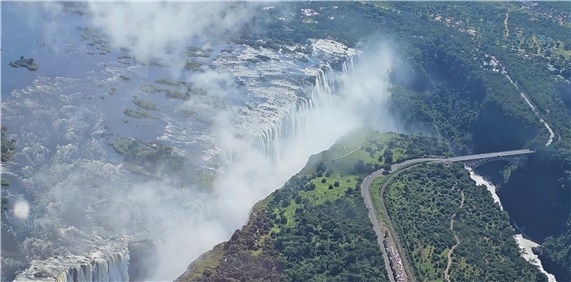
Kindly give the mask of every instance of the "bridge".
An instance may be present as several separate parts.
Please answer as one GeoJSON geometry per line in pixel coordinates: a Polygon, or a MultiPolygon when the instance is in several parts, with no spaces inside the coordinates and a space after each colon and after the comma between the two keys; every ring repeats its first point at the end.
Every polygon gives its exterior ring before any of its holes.
{"type": "Polygon", "coordinates": [[[516,150],[497,152],[480,154],[463,156],[449,158],[442,161],[449,162],[463,162],[467,166],[473,169],[486,163],[499,160],[508,161],[515,164],[520,165],[524,164],[527,159],[527,155],[531,154],[536,152],[528,149],[523,149],[519,150],[516,150]]]}
{"type": "Polygon", "coordinates": [[[377,237],[377,241],[382,251],[386,269],[389,276],[389,281],[394,282],[401,281],[417,281],[406,254],[402,246],[398,235],[395,231],[392,223],[385,206],[383,194],[386,188],[396,175],[405,170],[416,166],[421,163],[434,162],[446,163],[461,162],[472,169],[489,162],[500,160],[522,164],[528,155],[536,152],[528,149],[521,150],[516,150],[470,155],[447,158],[421,158],[413,159],[391,165],[390,174],[389,178],[383,183],[380,189],[380,210],[383,220],[380,220],[377,216],[377,211],[373,204],[370,192],[370,186],[376,178],[389,173],[383,169],[377,170],[366,177],[361,184],[361,192],[366,206],[368,210],[370,220],[373,225],[377,237]],[[400,265],[395,268],[393,261],[400,261],[400,265]]]}
{"type": "Polygon", "coordinates": [[[528,149],[522,149],[520,150],[513,150],[479,154],[461,156],[446,158],[439,158],[429,157],[413,159],[397,163],[391,165],[391,171],[396,171],[414,164],[430,162],[452,163],[457,162],[461,162],[473,169],[486,163],[499,160],[508,161],[520,165],[525,163],[528,155],[536,152],[528,149]]]}

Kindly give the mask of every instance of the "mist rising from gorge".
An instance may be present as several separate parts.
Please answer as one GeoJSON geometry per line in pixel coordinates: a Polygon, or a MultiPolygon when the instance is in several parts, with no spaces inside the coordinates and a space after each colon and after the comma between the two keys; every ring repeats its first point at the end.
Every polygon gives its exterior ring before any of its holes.
{"type": "MultiPolygon", "coordinates": [[[[366,44],[362,48],[362,55],[355,57],[355,67],[349,72],[332,71],[328,83],[332,90],[331,96],[317,103],[312,109],[298,112],[304,123],[298,134],[280,140],[278,160],[263,151],[258,136],[247,135],[235,124],[238,113],[235,108],[227,106],[222,101],[238,96],[241,90],[232,76],[223,69],[208,69],[188,75],[181,73],[184,63],[179,56],[193,40],[203,38],[215,38],[224,34],[237,32],[263,7],[262,3],[178,3],[162,2],[140,3],[123,2],[119,3],[87,2],[87,11],[95,27],[101,30],[113,48],[124,48],[140,62],[146,63],[156,60],[169,67],[166,76],[187,81],[197,87],[206,90],[206,96],[196,96],[181,104],[181,108],[191,110],[199,108],[211,115],[213,122],[211,130],[221,168],[213,183],[212,191],[206,192],[196,183],[181,184],[173,179],[150,180],[143,178],[125,180],[118,165],[107,165],[94,176],[89,168],[99,164],[94,161],[79,168],[68,165],[69,173],[65,179],[51,188],[44,204],[46,215],[40,220],[45,233],[58,234],[58,230],[44,226],[54,223],[59,226],[74,225],[80,230],[92,231],[100,234],[132,234],[144,229],[147,236],[154,238],[158,245],[158,263],[147,267],[154,269],[150,280],[172,280],[182,273],[190,262],[218,243],[229,238],[234,231],[246,222],[250,209],[255,203],[283,185],[285,181],[302,169],[311,155],[327,149],[340,137],[356,129],[367,126],[382,131],[399,131],[399,124],[388,114],[389,92],[388,71],[397,59],[395,45],[386,42],[366,44]],[[95,226],[80,213],[74,214],[90,204],[99,201],[104,196],[106,214],[100,214],[95,226]],[[62,222],[62,213],[69,222],[62,222]],[[113,193],[114,197],[108,198],[107,192],[113,193]]],[[[36,252],[47,252],[50,246],[33,239],[24,244],[31,259],[36,252]]],[[[269,123],[256,125],[261,129],[273,125],[269,123]]],[[[54,49],[60,44],[60,40],[53,40],[54,49]]],[[[37,175],[37,178],[49,179],[49,175],[37,175]]],[[[49,24],[50,32],[58,29],[49,24]]],[[[86,110],[82,115],[89,116],[91,112],[86,110]]],[[[55,11],[61,7],[48,6],[55,11]]],[[[308,87],[307,92],[317,91],[308,87]]]]}
{"type": "Polygon", "coordinates": [[[153,278],[158,279],[170,279],[172,274],[181,273],[191,261],[220,241],[228,239],[234,230],[246,222],[250,209],[254,204],[285,183],[289,178],[302,169],[311,155],[329,148],[340,137],[366,125],[382,131],[398,131],[398,124],[387,114],[389,97],[387,72],[391,65],[394,54],[389,45],[380,45],[369,48],[357,61],[354,70],[346,74],[336,72],[333,76],[334,81],[329,81],[330,86],[339,85],[338,90],[334,87],[331,97],[311,110],[303,112],[304,125],[300,134],[280,140],[280,158],[277,160],[263,152],[256,136],[245,136],[238,131],[232,122],[235,113],[231,111],[223,111],[218,114],[213,129],[216,133],[216,144],[220,146],[224,172],[214,180],[214,200],[209,205],[207,211],[201,217],[191,218],[165,231],[168,238],[161,247],[158,271],[153,278]]]}

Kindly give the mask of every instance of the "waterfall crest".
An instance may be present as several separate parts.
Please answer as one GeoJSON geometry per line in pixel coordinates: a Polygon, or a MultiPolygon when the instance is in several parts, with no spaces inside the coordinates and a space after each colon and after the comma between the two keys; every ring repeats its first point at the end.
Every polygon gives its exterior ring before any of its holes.
{"type": "Polygon", "coordinates": [[[286,112],[283,116],[270,123],[269,125],[261,129],[258,139],[265,154],[278,162],[284,145],[284,140],[290,140],[290,138],[301,138],[303,135],[304,126],[311,117],[315,114],[315,110],[331,102],[333,96],[338,87],[338,82],[336,78],[339,74],[344,75],[351,73],[354,67],[353,56],[346,56],[348,57],[339,64],[340,70],[336,71],[329,64],[315,70],[315,81],[308,98],[298,95],[295,107],[286,112]]]}
{"type": "Polygon", "coordinates": [[[87,257],[75,255],[57,256],[41,261],[33,261],[31,266],[16,277],[15,281],[52,281],[61,282],[100,281],[129,281],[128,267],[130,258],[126,247],[118,252],[108,253],[104,250],[97,250],[87,257]]]}

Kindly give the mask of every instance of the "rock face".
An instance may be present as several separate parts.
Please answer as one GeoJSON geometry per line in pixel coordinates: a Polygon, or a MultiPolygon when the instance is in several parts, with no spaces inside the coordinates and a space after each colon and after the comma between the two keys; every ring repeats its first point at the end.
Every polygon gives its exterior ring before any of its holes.
{"type": "Polygon", "coordinates": [[[155,243],[151,240],[139,240],[141,241],[131,242],[128,247],[130,258],[130,262],[128,271],[129,277],[131,281],[143,281],[147,278],[152,274],[149,266],[156,265],[158,260],[157,253],[157,247],[155,243]]]}

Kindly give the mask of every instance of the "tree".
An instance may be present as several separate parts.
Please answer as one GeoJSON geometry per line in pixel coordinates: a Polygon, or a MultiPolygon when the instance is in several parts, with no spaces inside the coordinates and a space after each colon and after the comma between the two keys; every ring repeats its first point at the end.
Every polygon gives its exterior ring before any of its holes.
{"type": "Polygon", "coordinates": [[[392,171],[391,170],[391,165],[387,163],[385,163],[382,167],[382,169],[388,172],[392,171]]]}

